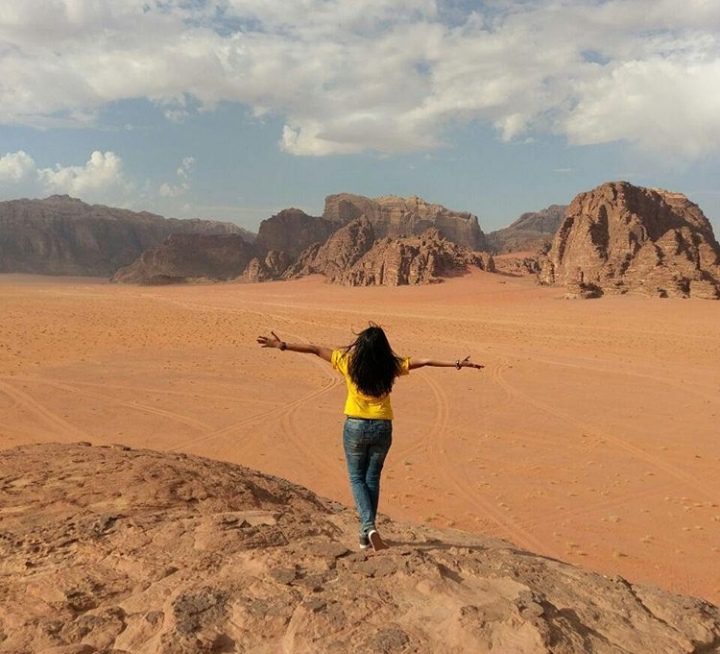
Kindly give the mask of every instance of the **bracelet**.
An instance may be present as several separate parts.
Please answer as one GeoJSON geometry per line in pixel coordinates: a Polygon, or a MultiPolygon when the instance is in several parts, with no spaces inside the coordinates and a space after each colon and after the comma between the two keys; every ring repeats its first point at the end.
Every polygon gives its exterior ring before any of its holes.
{"type": "Polygon", "coordinates": [[[462,366],[460,361],[459,359],[455,361],[455,366],[457,370],[460,370],[462,366]]]}
{"type": "Polygon", "coordinates": [[[287,343],[283,341],[283,342],[280,343],[279,349],[282,351],[283,351],[287,349],[287,343]]]}

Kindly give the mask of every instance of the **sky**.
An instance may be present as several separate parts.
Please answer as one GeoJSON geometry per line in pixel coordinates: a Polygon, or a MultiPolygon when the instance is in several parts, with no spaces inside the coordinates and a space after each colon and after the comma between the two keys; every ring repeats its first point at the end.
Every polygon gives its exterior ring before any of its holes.
{"type": "Polygon", "coordinates": [[[0,7],[0,199],[67,194],[89,201],[178,217],[229,220],[256,232],[259,221],[291,205],[319,216],[326,195],[345,191],[369,196],[412,195],[477,215],[485,232],[505,226],[524,212],[570,202],[575,195],[612,179],[682,192],[699,205],[720,233],[720,0],[207,0],[2,0],[0,7]]]}

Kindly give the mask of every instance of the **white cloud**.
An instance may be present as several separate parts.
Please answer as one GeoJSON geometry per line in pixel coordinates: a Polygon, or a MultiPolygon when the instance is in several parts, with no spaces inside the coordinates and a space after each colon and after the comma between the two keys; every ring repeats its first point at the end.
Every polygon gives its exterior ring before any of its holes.
{"type": "Polygon", "coordinates": [[[57,193],[65,193],[85,199],[129,190],[129,184],[124,177],[122,159],[111,151],[106,152],[94,151],[84,166],[63,166],[58,164],[53,168],[43,168],[37,170],[38,180],[46,191],[57,193]]]}
{"type": "Polygon", "coordinates": [[[35,162],[28,154],[21,150],[0,157],[0,183],[4,182],[17,183],[27,179],[35,172],[35,162]]]}
{"type": "MultiPolygon", "coordinates": [[[[87,124],[105,104],[126,98],[148,97],[172,120],[180,122],[199,109],[210,109],[223,100],[245,104],[258,116],[269,114],[286,118],[279,144],[287,152],[303,155],[345,154],[371,150],[387,153],[434,149],[443,143],[449,127],[472,120],[495,126],[502,139],[525,139],[544,132],[565,136],[571,143],[586,144],[623,140],[647,150],[691,158],[720,152],[720,1],[685,0],[679,12],[677,0],[499,0],[478,4],[474,11],[458,9],[462,4],[428,0],[306,0],[208,0],[190,3],[179,0],[54,0],[41,3],[6,0],[0,6],[0,62],[4,71],[0,89],[0,122],[50,125],[66,123],[87,124]]],[[[167,193],[183,185],[167,183],[167,193]]]]}
{"type": "Polygon", "coordinates": [[[191,174],[195,165],[195,159],[191,156],[187,156],[182,159],[180,164],[176,171],[178,182],[173,184],[165,182],[159,188],[159,193],[161,197],[170,198],[176,198],[182,196],[189,190],[191,174]]]}
{"type": "Polygon", "coordinates": [[[19,186],[25,192],[33,194],[48,194],[52,193],[67,194],[91,201],[112,201],[118,204],[125,204],[134,185],[125,176],[122,159],[112,151],[102,152],[97,150],[92,152],[87,162],[83,165],[65,165],[58,163],[53,167],[39,167],[33,157],[24,151],[20,150],[0,157],[0,187],[11,184],[15,192],[19,186]]]}

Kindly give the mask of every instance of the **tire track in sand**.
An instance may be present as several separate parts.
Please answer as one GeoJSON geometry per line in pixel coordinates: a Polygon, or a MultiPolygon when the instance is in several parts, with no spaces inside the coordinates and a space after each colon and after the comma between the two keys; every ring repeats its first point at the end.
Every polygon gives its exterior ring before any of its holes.
{"type": "MultiPolygon", "coordinates": [[[[175,451],[180,449],[193,448],[197,445],[218,438],[225,440],[232,432],[241,427],[263,420],[279,419],[282,425],[287,414],[297,410],[308,402],[329,392],[342,382],[336,375],[328,376],[328,382],[319,389],[314,390],[291,402],[276,406],[266,411],[246,417],[227,426],[209,433],[197,438],[186,441],[168,450],[175,451]]],[[[302,439],[298,437],[297,430],[293,428],[292,419],[286,422],[286,433],[295,435],[295,446],[302,450],[302,439]]],[[[248,447],[250,443],[245,440],[241,442],[233,441],[231,445],[240,453],[248,447]]],[[[312,364],[319,365],[326,369],[329,363],[311,359],[312,364]]],[[[304,339],[297,334],[287,331],[286,333],[302,341],[304,339]]],[[[263,317],[268,317],[260,312],[254,312],[263,317]]],[[[201,309],[207,310],[206,306],[201,309]]],[[[240,313],[231,310],[234,313],[240,313]]]]}
{"type": "Polygon", "coordinates": [[[60,390],[64,390],[82,397],[102,400],[118,406],[122,406],[175,421],[205,432],[208,431],[208,425],[191,417],[172,411],[151,406],[130,400],[121,400],[110,397],[101,393],[84,390],[73,385],[44,378],[23,377],[24,380],[49,386],[60,390]]]}
{"type": "Polygon", "coordinates": [[[484,498],[478,493],[471,492],[469,488],[472,483],[464,472],[461,466],[452,466],[448,464],[446,454],[447,446],[453,447],[447,435],[448,429],[449,404],[446,395],[438,383],[433,380],[427,373],[423,373],[422,377],[429,387],[434,397],[437,408],[435,421],[431,428],[431,453],[437,470],[441,472],[447,484],[452,486],[475,507],[501,527],[514,543],[522,547],[535,551],[548,551],[548,547],[514,519],[498,510],[492,501],[484,498]]]}
{"type": "Polygon", "coordinates": [[[502,372],[498,377],[501,384],[511,393],[528,404],[568,424],[574,425],[584,433],[594,436],[596,440],[612,443],[615,447],[652,466],[691,488],[712,501],[718,501],[719,493],[692,475],[677,467],[614,435],[604,431],[599,431],[592,426],[526,393],[509,383],[502,372]]]}
{"type": "Polygon", "coordinates": [[[85,440],[90,440],[88,434],[51,411],[39,402],[31,395],[14,387],[5,381],[0,380],[0,392],[2,392],[12,399],[20,406],[41,419],[47,425],[59,430],[66,435],[76,439],[85,440]]]}
{"type": "MultiPolygon", "coordinates": [[[[199,444],[214,439],[221,438],[225,438],[241,427],[263,420],[275,418],[281,418],[288,411],[326,393],[336,386],[337,382],[330,381],[321,388],[312,391],[304,395],[300,398],[288,404],[281,404],[270,409],[244,418],[227,426],[213,431],[200,437],[188,440],[173,447],[168,449],[168,451],[175,451],[186,448],[193,448],[199,444]]],[[[243,448],[241,443],[233,442],[233,446],[243,448]]]]}

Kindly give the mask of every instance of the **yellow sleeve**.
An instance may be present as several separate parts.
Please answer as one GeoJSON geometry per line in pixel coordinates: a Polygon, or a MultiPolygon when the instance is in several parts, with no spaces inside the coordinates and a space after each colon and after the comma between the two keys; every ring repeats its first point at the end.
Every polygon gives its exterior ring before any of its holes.
{"type": "Polygon", "coordinates": [[[409,375],[410,369],[410,357],[406,357],[401,359],[400,371],[399,376],[409,375]]]}
{"type": "Polygon", "coordinates": [[[331,364],[333,368],[344,374],[347,369],[347,359],[342,351],[338,349],[332,351],[331,358],[331,364]]]}

